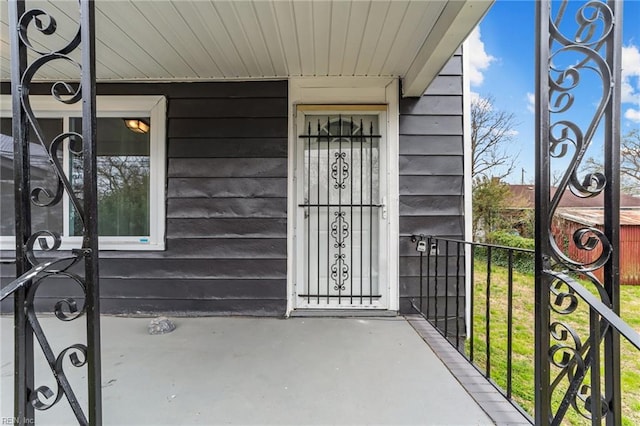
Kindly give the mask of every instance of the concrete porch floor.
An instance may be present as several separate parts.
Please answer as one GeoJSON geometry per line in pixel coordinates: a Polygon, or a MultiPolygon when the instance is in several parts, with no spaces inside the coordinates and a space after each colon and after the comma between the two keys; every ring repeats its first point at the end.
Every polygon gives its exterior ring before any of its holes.
{"type": "MultiPolygon", "coordinates": [[[[409,323],[403,318],[298,318],[285,319],[223,317],[173,318],[178,328],[170,334],[153,336],[146,333],[149,318],[127,318],[104,316],[102,322],[103,419],[106,425],[222,424],[245,425],[255,424],[290,425],[482,425],[494,424],[409,323]]],[[[13,383],[13,320],[11,316],[1,316],[1,348],[0,418],[12,417],[13,383]]],[[[41,320],[55,350],[74,343],[83,330],[80,320],[66,324],[49,315],[41,320]]],[[[36,413],[36,423],[68,425],[76,423],[65,400],[50,410],[36,413]]],[[[84,369],[77,369],[67,364],[67,372],[81,401],[87,401],[83,380],[84,369]]],[[[54,383],[41,359],[36,373],[37,385],[54,383]]]]}

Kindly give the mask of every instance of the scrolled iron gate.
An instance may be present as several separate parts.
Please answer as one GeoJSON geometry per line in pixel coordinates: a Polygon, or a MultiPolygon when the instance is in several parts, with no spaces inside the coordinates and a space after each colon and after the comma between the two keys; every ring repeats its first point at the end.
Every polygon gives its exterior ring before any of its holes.
{"type": "Polygon", "coordinates": [[[380,158],[382,136],[379,129],[379,114],[342,115],[312,114],[304,116],[304,130],[300,136],[302,156],[301,197],[304,201],[299,206],[304,212],[303,229],[303,275],[304,285],[298,288],[298,296],[307,306],[334,307],[370,307],[380,305],[383,297],[380,284],[379,246],[380,242],[380,223],[385,217],[385,197],[381,195],[380,179],[381,175],[380,158]]]}

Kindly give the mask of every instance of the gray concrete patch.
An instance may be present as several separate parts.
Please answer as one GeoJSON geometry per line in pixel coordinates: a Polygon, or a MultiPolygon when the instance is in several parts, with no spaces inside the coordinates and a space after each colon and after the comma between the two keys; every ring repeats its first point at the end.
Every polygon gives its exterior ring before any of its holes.
{"type": "MultiPolygon", "coordinates": [[[[170,334],[150,336],[147,332],[148,318],[102,317],[103,412],[105,425],[185,425],[189,424],[282,425],[483,425],[493,423],[407,322],[401,318],[292,318],[287,320],[237,317],[173,318],[178,328],[170,334]]],[[[1,417],[10,417],[12,413],[13,338],[11,317],[1,317],[1,417]]],[[[63,323],[52,317],[45,317],[42,322],[52,341],[59,349],[80,339],[83,323],[63,323]]],[[[37,413],[37,424],[73,424],[74,420],[64,400],[47,412],[37,413]]],[[[69,367],[71,379],[75,380],[81,402],[86,403],[86,392],[83,388],[84,369],[69,367]]],[[[54,383],[41,361],[37,373],[38,383],[54,383]]]]}

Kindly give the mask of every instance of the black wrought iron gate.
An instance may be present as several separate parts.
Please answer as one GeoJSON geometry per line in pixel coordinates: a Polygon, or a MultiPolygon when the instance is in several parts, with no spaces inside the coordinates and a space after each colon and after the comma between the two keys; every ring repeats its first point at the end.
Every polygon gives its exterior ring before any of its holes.
{"type": "Polygon", "coordinates": [[[94,36],[95,20],[93,0],[79,0],[78,26],[70,40],[60,37],[52,37],[59,29],[54,15],[45,10],[37,8],[26,10],[24,0],[9,0],[11,56],[15,198],[16,280],[2,289],[1,299],[14,295],[15,325],[15,360],[14,424],[34,424],[36,410],[47,410],[54,406],[64,397],[68,402],[79,424],[101,425],[100,310],[99,306],[96,153],[95,47],[94,36]],[[64,132],[48,140],[31,105],[30,90],[33,82],[39,79],[39,70],[52,63],[72,64],[79,72],[78,79],[72,82],[57,81],[51,84],[51,96],[56,101],[68,104],[82,103],[82,133],[64,132]],[[35,303],[38,290],[43,284],[50,284],[54,277],[63,277],[77,286],[82,296],[73,298],[60,298],[53,307],[56,318],[63,322],[86,318],[86,341],[73,344],[57,351],[43,330],[36,311],[35,303]],[[60,254],[61,236],[55,229],[32,229],[32,209],[44,209],[58,204],[66,197],[82,223],[82,247],[60,254]],[[48,187],[38,185],[30,180],[31,147],[45,152],[56,178],[48,187]],[[81,187],[71,185],[63,168],[60,156],[65,142],[71,145],[70,154],[82,158],[83,174],[81,187]],[[85,408],[81,404],[65,370],[69,367],[85,368],[88,397],[85,408]],[[54,389],[36,384],[43,379],[34,376],[34,355],[37,350],[42,351],[56,384],[54,389]],[[79,62],[74,59],[78,49],[81,57],[79,62]],[[54,47],[56,41],[64,45],[54,47]]]}
{"type": "Polygon", "coordinates": [[[304,210],[303,232],[304,236],[304,287],[298,290],[298,296],[306,306],[373,306],[381,300],[379,277],[378,247],[380,238],[379,227],[384,211],[380,193],[380,147],[379,116],[374,114],[354,115],[311,114],[304,117],[304,132],[300,137],[302,142],[303,182],[302,195],[304,202],[298,206],[304,210]]]}
{"type": "Polygon", "coordinates": [[[638,346],[637,338],[619,318],[619,261],[620,112],[622,1],[557,2],[536,2],[537,50],[536,139],[536,354],[536,399],[535,416],[537,424],[561,424],[569,409],[598,425],[604,420],[610,425],[621,425],[620,356],[620,335],[638,346]],[[592,226],[583,226],[574,233],[571,243],[584,252],[599,250],[600,254],[594,262],[572,258],[552,234],[553,220],[561,198],[569,193],[585,198],[603,194],[604,231],[592,226]],[[582,167],[588,151],[602,143],[603,171],[584,172],[582,167]],[[590,320],[588,334],[575,325],[579,306],[587,306],[590,320]],[[556,191],[551,191],[551,170],[562,170],[562,175],[556,191]],[[604,280],[600,281],[593,272],[604,267],[604,280]],[[577,281],[578,277],[588,282],[587,287],[577,281]],[[584,93],[597,96],[596,103],[584,93]],[[568,166],[560,167],[564,160],[568,166]]]}

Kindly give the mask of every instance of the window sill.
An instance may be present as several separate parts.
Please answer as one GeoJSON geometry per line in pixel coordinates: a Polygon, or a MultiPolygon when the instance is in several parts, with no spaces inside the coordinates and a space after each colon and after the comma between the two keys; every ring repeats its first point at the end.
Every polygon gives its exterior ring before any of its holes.
{"type": "MultiPolygon", "coordinates": [[[[114,240],[114,237],[103,237],[99,239],[99,251],[165,251],[165,242],[141,242],[142,239],[150,239],[147,237],[137,237],[125,238],[114,240]]],[[[68,238],[63,238],[62,246],[56,251],[61,252],[65,251],[67,252],[81,247],[81,238],[77,237],[68,238]]],[[[0,251],[15,251],[15,240],[11,237],[4,237],[0,239],[0,251]]],[[[36,252],[42,252],[38,244],[36,244],[36,252]]],[[[53,242],[49,240],[50,246],[53,242]]]]}

